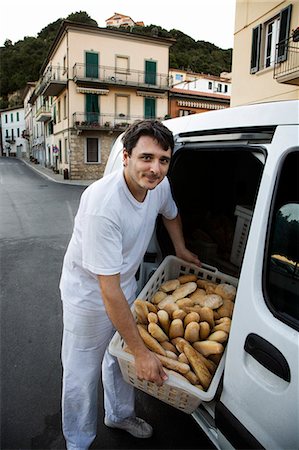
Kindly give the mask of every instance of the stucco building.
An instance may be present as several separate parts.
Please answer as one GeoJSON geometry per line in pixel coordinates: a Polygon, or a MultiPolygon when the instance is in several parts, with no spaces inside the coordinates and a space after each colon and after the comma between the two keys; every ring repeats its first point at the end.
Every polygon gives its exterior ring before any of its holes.
{"type": "Polygon", "coordinates": [[[270,0],[266,2],[250,0],[236,0],[235,29],[232,71],[233,86],[231,101],[231,106],[262,102],[295,99],[299,99],[299,0],[287,1],[270,0]]]}
{"type": "Polygon", "coordinates": [[[64,21],[54,41],[41,70],[41,75],[28,101],[34,118],[33,123],[32,152],[44,164],[49,166],[72,179],[96,179],[102,176],[112,143],[121,132],[131,123],[137,119],[150,118],[164,119],[168,112],[169,70],[169,49],[175,40],[126,32],[117,30],[64,21]]]}

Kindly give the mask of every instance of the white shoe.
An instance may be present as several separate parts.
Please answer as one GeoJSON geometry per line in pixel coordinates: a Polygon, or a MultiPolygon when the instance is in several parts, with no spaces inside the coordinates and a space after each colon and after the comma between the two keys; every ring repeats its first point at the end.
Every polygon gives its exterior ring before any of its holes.
{"type": "Polygon", "coordinates": [[[137,417],[129,417],[120,422],[113,422],[108,419],[105,416],[104,421],[105,425],[111,428],[116,428],[121,429],[126,431],[132,435],[137,438],[148,438],[152,436],[153,432],[153,428],[146,422],[142,419],[137,417]]]}

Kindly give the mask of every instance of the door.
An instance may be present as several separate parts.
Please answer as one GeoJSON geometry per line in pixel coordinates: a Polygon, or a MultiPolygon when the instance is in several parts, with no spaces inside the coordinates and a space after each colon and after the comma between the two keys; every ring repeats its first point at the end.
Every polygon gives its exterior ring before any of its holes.
{"type": "Polygon", "coordinates": [[[298,139],[298,129],[290,126],[276,131],[277,149],[274,145],[267,160],[253,216],[241,272],[227,352],[222,394],[216,408],[216,425],[220,432],[221,448],[227,448],[226,439],[236,448],[298,449],[299,435],[299,423],[298,410],[299,400],[298,371],[299,289],[299,272],[298,268],[299,256],[299,204],[298,181],[299,154],[298,148],[282,155],[283,143],[290,139],[296,143],[298,139]]]}
{"type": "Polygon", "coordinates": [[[85,100],[86,106],[85,104],[86,120],[89,124],[90,123],[98,122],[99,118],[99,101],[98,97],[100,97],[96,94],[85,94],[85,100]]]}
{"type": "Polygon", "coordinates": [[[156,117],[156,100],[153,98],[145,98],[144,101],[144,118],[147,119],[152,119],[156,117]]]}
{"type": "Polygon", "coordinates": [[[98,63],[99,65],[98,57],[98,53],[96,53],[86,52],[85,57],[85,77],[88,78],[97,78],[99,77],[99,73],[98,68],[99,68],[98,63]]]}
{"type": "Polygon", "coordinates": [[[156,85],[156,62],[154,61],[145,61],[145,83],[148,84],[152,85],[156,85]]]}

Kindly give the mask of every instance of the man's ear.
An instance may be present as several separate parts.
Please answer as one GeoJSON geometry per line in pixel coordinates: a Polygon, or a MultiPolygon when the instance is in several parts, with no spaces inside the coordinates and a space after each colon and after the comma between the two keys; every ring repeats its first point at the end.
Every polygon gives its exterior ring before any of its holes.
{"type": "Polygon", "coordinates": [[[125,167],[127,166],[127,162],[129,157],[129,155],[126,149],[127,148],[123,148],[123,166],[125,167]]]}

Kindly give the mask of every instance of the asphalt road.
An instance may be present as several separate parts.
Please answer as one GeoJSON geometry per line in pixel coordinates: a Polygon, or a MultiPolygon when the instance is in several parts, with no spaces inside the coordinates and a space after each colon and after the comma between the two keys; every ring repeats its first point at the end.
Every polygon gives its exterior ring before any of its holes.
{"type": "MultiPolygon", "coordinates": [[[[61,375],[60,350],[62,331],[62,313],[58,285],[63,257],[72,229],[74,218],[84,187],[55,183],[39,175],[20,160],[1,157],[0,162],[0,204],[1,324],[1,450],[16,449],[64,449],[65,445],[61,430],[61,413],[60,409],[61,375]]],[[[109,429],[103,425],[102,392],[100,388],[99,406],[98,435],[91,448],[98,449],[213,449],[214,447],[197,426],[192,417],[171,407],[140,391],[136,391],[136,412],[154,426],[154,434],[152,438],[144,440],[135,439],[123,431],[109,429]]]]}

